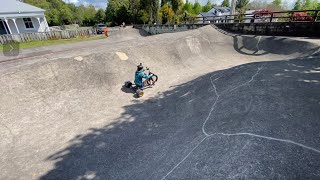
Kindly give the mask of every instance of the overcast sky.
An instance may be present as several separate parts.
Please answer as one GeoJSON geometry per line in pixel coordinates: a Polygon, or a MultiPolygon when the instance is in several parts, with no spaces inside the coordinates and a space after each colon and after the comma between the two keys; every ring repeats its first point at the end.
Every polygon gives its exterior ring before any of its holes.
{"type": "MultiPolygon", "coordinates": [[[[83,4],[85,5],[92,4],[97,8],[101,8],[105,9],[107,5],[107,0],[65,0],[63,1],[70,3],[68,2],[74,3],[78,5],[83,4]]],[[[295,0],[284,0],[282,1],[287,1],[290,8],[293,7],[295,0]]],[[[222,0],[211,0],[212,3],[221,4],[222,0]]],[[[198,0],[202,5],[204,5],[206,4],[208,0],[198,0]]],[[[188,1],[193,3],[197,0],[195,0],[190,0],[188,1]]],[[[267,1],[271,1],[273,0],[269,0],[267,1]]]]}

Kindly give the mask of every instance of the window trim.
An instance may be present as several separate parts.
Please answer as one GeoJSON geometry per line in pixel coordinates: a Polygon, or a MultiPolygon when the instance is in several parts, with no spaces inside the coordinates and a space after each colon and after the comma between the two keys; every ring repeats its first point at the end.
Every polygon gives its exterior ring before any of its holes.
{"type": "Polygon", "coordinates": [[[25,30],[31,30],[35,29],[34,23],[32,19],[34,18],[31,17],[26,17],[22,18],[22,19],[24,26],[25,30]],[[31,22],[32,23],[32,27],[34,28],[27,28],[26,23],[24,19],[29,19],[31,20],[26,22],[30,23],[31,22]]]}
{"type": "Polygon", "coordinates": [[[7,28],[8,25],[6,24],[8,23],[4,22],[6,21],[1,19],[1,21],[0,19],[1,23],[3,26],[6,33],[7,34],[11,34],[7,28]]]}

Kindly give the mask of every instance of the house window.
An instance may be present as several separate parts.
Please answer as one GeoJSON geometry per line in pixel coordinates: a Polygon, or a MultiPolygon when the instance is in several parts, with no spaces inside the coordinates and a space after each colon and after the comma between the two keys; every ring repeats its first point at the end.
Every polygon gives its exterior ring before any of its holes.
{"type": "Polygon", "coordinates": [[[23,19],[26,29],[30,29],[34,28],[33,24],[31,20],[31,18],[23,18],[23,19]]]}

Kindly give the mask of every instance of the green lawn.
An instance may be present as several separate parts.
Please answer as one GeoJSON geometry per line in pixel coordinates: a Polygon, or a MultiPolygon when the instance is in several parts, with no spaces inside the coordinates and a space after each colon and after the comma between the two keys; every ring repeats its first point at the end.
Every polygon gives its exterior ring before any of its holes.
{"type": "MultiPolygon", "coordinates": [[[[106,37],[102,35],[97,35],[99,36],[85,37],[80,37],[76,38],[66,39],[50,40],[36,41],[25,42],[19,43],[19,47],[20,49],[24,49],[36,47],[47,46],[60,44],[71,43],[84,41],[93,40],[102,39],[106,38],[106,37]]],[[[0,44],[0,52],[4,51],[3,50],[3,45],[0,44]]]]}

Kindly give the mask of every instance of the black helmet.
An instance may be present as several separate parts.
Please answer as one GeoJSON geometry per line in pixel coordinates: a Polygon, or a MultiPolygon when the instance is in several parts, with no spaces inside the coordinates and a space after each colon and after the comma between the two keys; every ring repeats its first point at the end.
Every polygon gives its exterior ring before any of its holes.
{"type": "Polygon", "coordinates": [[[143,68],[142,63],[140,63],[137,67],[137,71],[141,71],[144,67],[143,68]]]}

